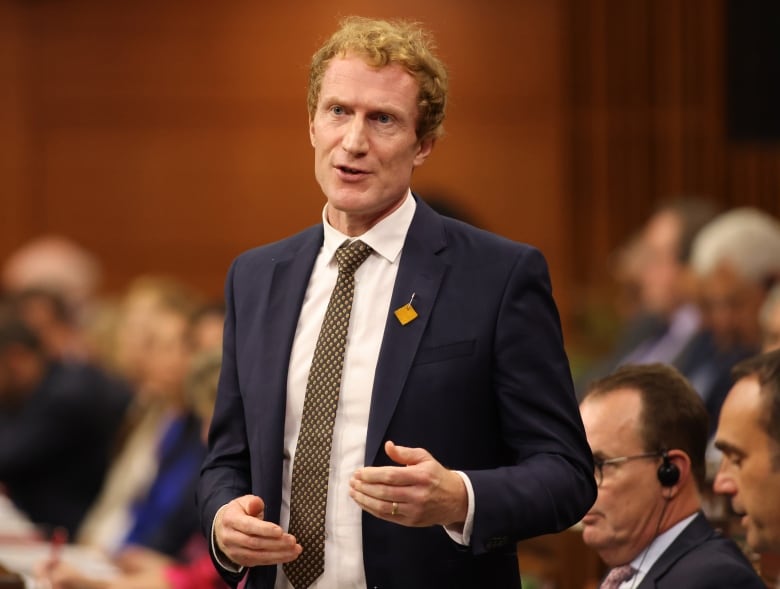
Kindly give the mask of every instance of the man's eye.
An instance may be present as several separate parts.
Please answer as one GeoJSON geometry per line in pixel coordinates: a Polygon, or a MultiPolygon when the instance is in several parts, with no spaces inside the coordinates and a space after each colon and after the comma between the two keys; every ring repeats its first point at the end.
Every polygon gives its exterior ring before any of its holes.
{"type": "Polygon", "coordinates": [[[390,115],[386,114],[378,114],[376,118],[379,123],[385,124],[389,123],[392,121],[392,117],[390,115]]]}
{"type": "Polygon", "coordinates": [[[742,460],[741,456],[732,455],[728,455],[724,454],[724,460],[727,465],[738,468],[741,466],[742,460]]]}
{"type": "Polygon", "coordinates": [[[333,105],[330,110],[332,114],[339,115],[344,114],[344,108],[338,105],[333,105]]]}

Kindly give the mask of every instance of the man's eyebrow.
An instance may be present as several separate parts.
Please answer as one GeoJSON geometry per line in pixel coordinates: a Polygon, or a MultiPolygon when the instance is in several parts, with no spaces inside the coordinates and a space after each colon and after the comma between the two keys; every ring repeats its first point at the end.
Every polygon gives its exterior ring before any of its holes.
{"type": "Polygon", "coordinates": [[[714,446],[723,453],[744,455],[744,452],[742,450],[730,443],[722,440],[717,440],[714,442],[714,446]]]}

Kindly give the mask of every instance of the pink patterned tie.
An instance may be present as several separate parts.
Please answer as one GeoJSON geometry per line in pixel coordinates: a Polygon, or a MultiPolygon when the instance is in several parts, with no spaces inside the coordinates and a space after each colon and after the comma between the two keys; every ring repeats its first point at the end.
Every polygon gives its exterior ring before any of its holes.
{"type": "Polygon", "coordinates": [[[632,578],[636,572],[631,565],[621,565],[623,566],[616,567],[612,569],[601,584],[600,589],[617,589],[624,582],[632,578]]]}

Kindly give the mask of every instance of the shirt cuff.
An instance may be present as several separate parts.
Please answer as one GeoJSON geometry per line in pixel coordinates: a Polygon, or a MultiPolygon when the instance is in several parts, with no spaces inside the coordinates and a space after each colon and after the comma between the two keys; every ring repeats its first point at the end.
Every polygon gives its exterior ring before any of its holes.
{"type": "Polygon", "coordinates": [[[242,573],[245,567],[232,562],[219,548],[216,541],[215,530],[215,522],[220,512],[227,507],[227,504],[219,508],[215,515],[212,525],[211,532],[211,546],[212,552],[218,565],[228,572],[233,573],[242,573]]]}
{"type": "Polygon", "coordinates": [[[469,478],[464,472],[459,471],[455,471],[462,479],[466,488],[468,501],[467,514],[462,530],[461,531],[460,526],[444,526],[445,531],[453,541],[463,546],[469,546],[473,527],[473,522],[475,510],[475,504],[473,487],[469,478]]]}

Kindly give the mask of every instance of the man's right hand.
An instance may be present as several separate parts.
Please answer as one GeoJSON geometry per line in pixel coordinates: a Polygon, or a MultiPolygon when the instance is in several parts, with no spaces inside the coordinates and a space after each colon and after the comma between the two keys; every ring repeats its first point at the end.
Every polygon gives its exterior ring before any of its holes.
{"type": "Polygon", "coordinates": [[[261,498],[251,495],[246,495],[233,500],[218,512],[214,522],[214,538],[218,549],[236,565],[247,567],[278,564],[293,561],[301,554],[302,548],[296,541],[295,537],[287,533],[278,525],[264,520],[264,503],[261,498]]]}

